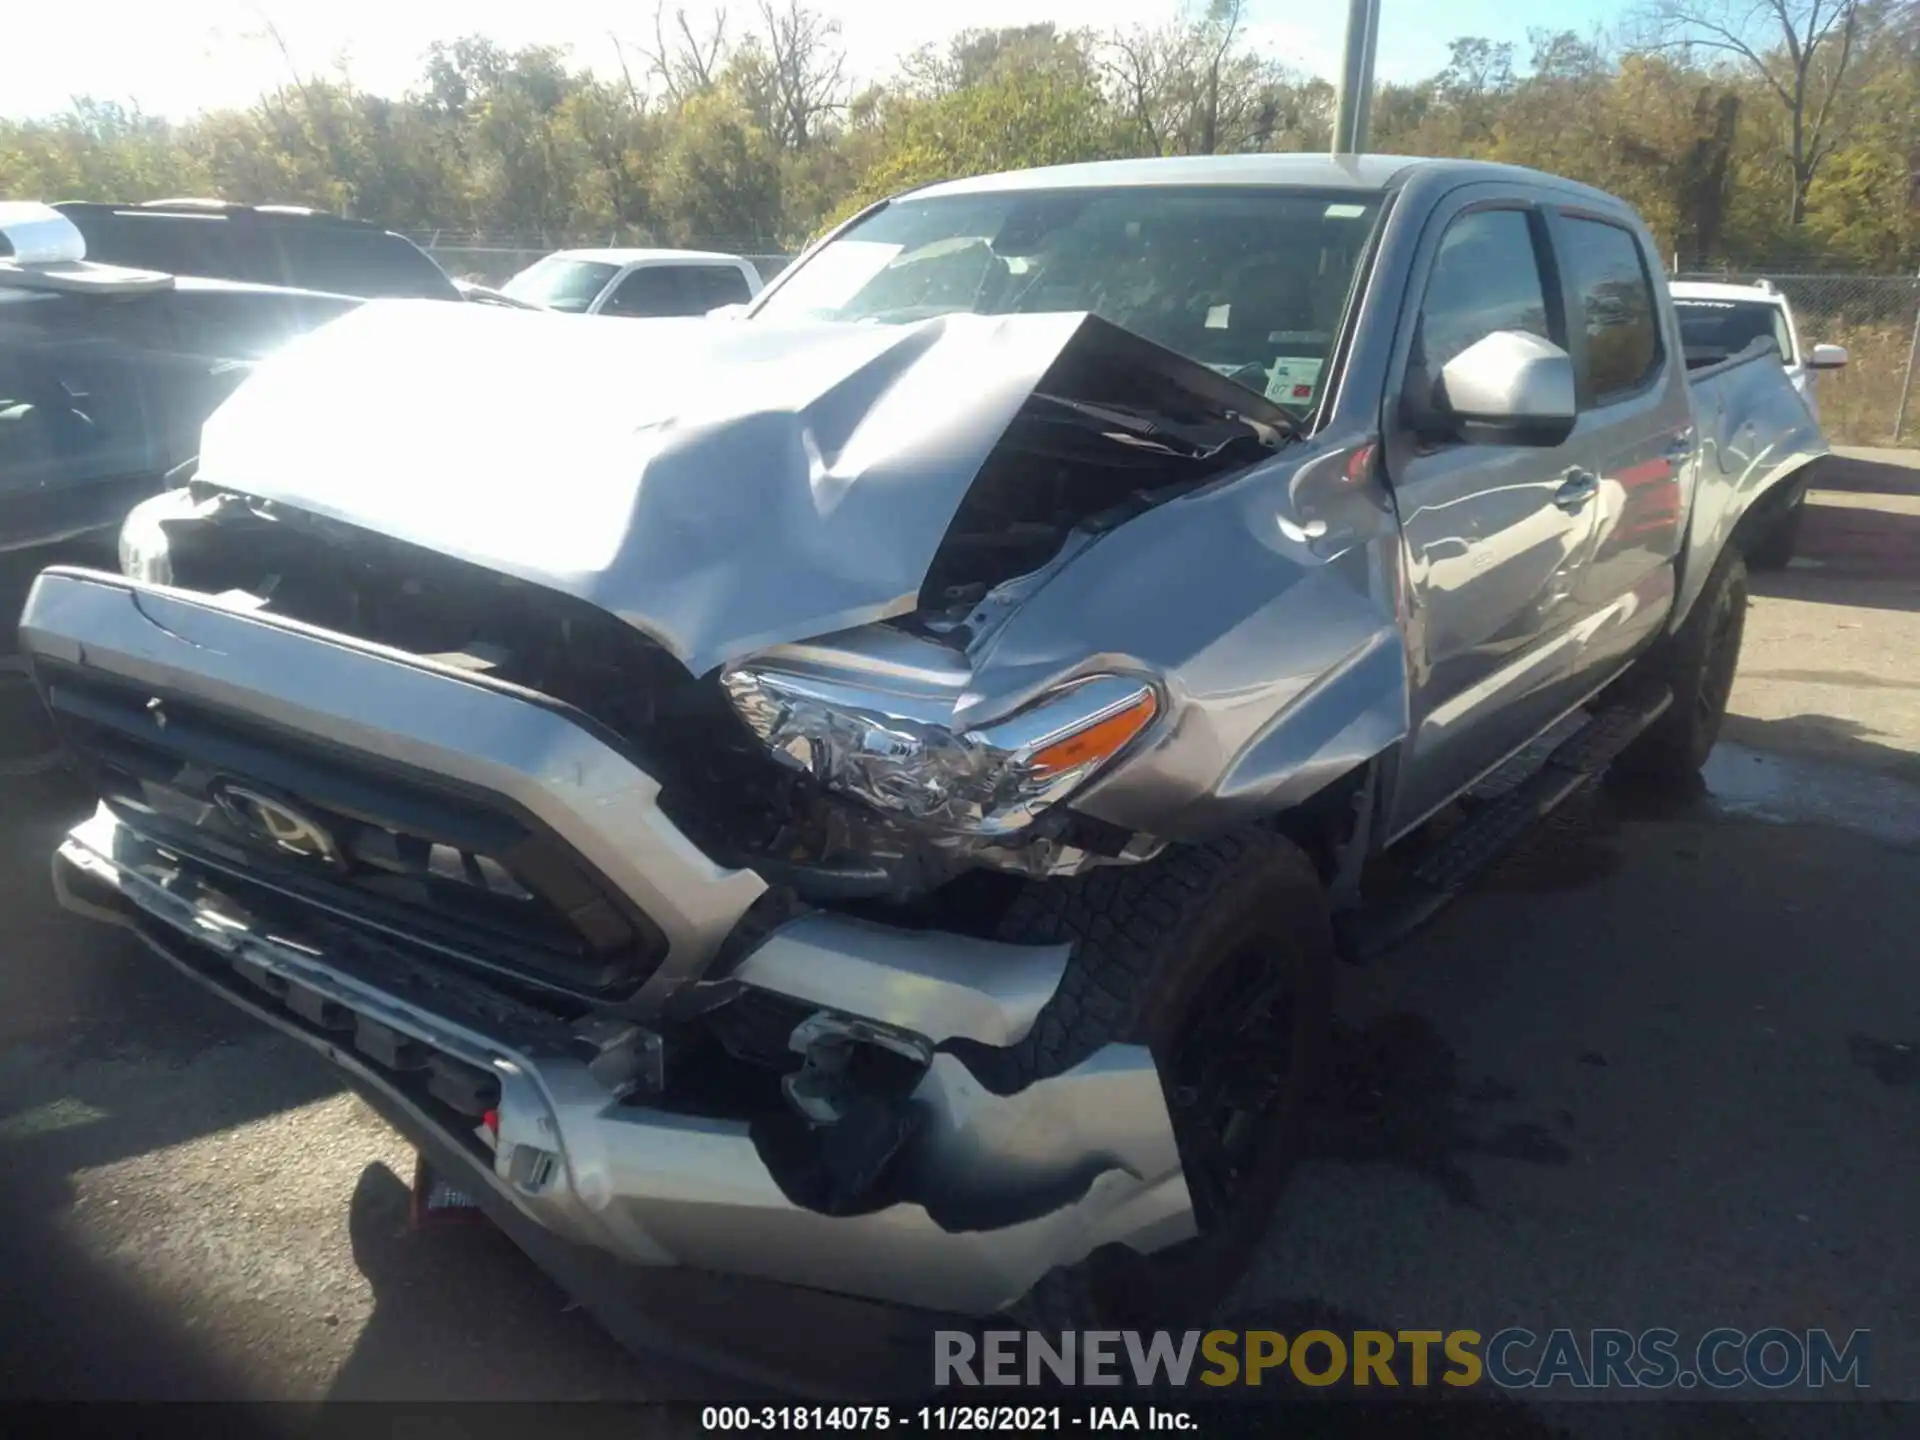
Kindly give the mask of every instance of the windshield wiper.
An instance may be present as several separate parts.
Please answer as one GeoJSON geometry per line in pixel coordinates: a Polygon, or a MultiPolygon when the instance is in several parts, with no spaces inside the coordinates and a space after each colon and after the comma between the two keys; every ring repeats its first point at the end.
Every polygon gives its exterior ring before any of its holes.
{"type": "Polygon", "coordinates": [[[1034,398],[1071,413],[1077,420],[1122,443],[1136,444],[1197,460],[1214,460],[1251,444],[1266,452],[1297,436],[1297,432],[1238,415],[1210,423],[1198,424],[1170,420],[1163,416],[1110,405],[1102,405],[1037,391],[1034,398]]]}

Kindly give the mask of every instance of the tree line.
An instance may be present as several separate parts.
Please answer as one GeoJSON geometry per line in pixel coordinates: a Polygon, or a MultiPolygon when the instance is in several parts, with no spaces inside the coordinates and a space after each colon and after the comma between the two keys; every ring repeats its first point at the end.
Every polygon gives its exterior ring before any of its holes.
{"type": "MultiPolygon", "coordinates": [[[[792,248],[862,204],[916,184],[968,173],[1107,157],[1327,149],[1336,101],[1333,86],[1249,45],[1242,0],[1209,0],[1152,26],[1106,32],[1061,30],[1050,24],[965,32],[904,57],[883,83],[851,84],[838,24],[801,0],[755,0],[750,11],[660,7],[614,38],[614,73],[591,73],[554,46],[507,49],[479,35],[433,45],[415,86],[400,97],[370,93],[342,77],[296,71],[253,105],[170,122],[109,101],[81,99],[59,117],[0,122],[0,194],[21,198],[135,200],[181,195],[312,205],[415,234],[458,232],[534,246],[611,239],[763,251],[792,248]]],[[[1910,274],[1920,267],[1920,5],[1913,0],[1651,0],[1612,36],[1536,29],[1524,47],[1460,37],[1436,75],[1376,87],[1369,148],[1378,152],[1469,156],[1529,165],[1594,184],[1630,199],[1681,262],[1719,261],[1910,274]]]]}

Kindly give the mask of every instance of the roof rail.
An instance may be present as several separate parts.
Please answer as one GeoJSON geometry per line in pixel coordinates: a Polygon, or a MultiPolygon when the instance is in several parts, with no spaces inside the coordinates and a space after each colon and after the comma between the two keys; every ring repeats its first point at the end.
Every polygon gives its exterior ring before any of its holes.
{"type": "Polygon", "coordinates": [[[0,201],[0,236],[5,242],[8,253],[0,257],[0,288],[69,293],[141,293],[172,288],[175,282],[171,274],[86,263],[84,238],[69,218],[45,203],[24,201],[0,201]]]}
{"type": "Polygon", "coordinates": [[[56,203],[55,208],[63,212],[88,213],[102,212],[189,215],[242,219],[259,215],[331,222],[349,225],[367,224],[307,206],[279,203],[250,204],[211,197],[171,197],[131,202],[64,200],[56,203]]]}
{"type": "Polygon", "coordinates": [[[31,201],[0,201],[0,235],[6,242],[8,256],[18,265],[39,265],[84,260],[86,243],[81,233],[67,217],[45,204],[31,201]]]}

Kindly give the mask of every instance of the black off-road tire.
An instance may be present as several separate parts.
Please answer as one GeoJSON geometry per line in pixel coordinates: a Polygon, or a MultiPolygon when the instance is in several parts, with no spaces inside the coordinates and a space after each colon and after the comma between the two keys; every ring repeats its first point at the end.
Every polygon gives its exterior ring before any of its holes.
{"type": "MultiPolygon", "coordinates": [[[[1047,1331],[1087,1328],[1102,1323],[1176,1324],[1206,1314],[1227,1297],[1260,1240],[1301,1148],[1306,1105],[1329,1022],[1335,949],[1326,891],[1310,859],[1286,838],[1264,830],[1247,828],[1203,844],[1175,847],[1143,866],[1099,868],[1079,877],[1033,884],[1009,907],[998,938],[1027,944],[1072,942],[1076,948],[1058,989],[1021,1044],[995,1054],[999,1073],[981,1075],[994,1089],[1009,1090],[1064,1072],[1110,1042],[1140,1043],[1152,1050],[1165,1086],[1181,1071],[1183,1049],[1197,1022],[1232,1011],[1215,1003],[1221,985],[1265,971],[1276,979],[1286,1007],[1275,1031],[1284,1036],[1284,1073],[1277,1076],[1277,1096],[1248,1126],[1247,1166],[1222,1213],[1201,1217],[1201,1195],[1194,1196],[1203,1234],[1152,1257],[1118,1249],[1047,1274],[1010,1313],[1020,1324],[1047,1331]]],[[[1192,1147],[1202,1143],[1170,1093],[1167,1099],[1191,1185],[1195,1174],[1192,1147]]]]}
{"type": "Polygon", "coordinates": [[[1786,569],[1794,556],[1806,508],[1804,491],[1787,510],[1765,528],[1745,549],[1746,564],[1751,571],[1772,572],[1786,569]]]}
{"type": "Polygon", "coordinates": [[[1656,681],[1672,689],[1671,706],[1614,761],[1608,779],[1634,784],[1671,785],[1694,781],[1719,736],[1737,669],[1749,600],[1744,559],[1737,546],[1727,545],[1680,630],[1667,637],[1637,665],[1627,680],[1656,681]]]}

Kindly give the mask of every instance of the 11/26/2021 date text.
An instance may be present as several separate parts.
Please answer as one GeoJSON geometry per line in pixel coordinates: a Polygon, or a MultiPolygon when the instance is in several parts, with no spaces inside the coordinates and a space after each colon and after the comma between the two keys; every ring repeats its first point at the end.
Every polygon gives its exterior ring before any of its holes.
{"type": "Polygon", "coordinates": [[[1198,1427],[1185,1411],[1123,1405],[1111,1406],[938,1405],[913,1408],[863,1405],[780,1405],[776,1406],[705,1406],[701,1412],[701,1429],[708,1432],[897,1432],[905,1434],[1050,1432],[1055,1433],[1140,1430],[1189,1433],[1198,1427]]]}

